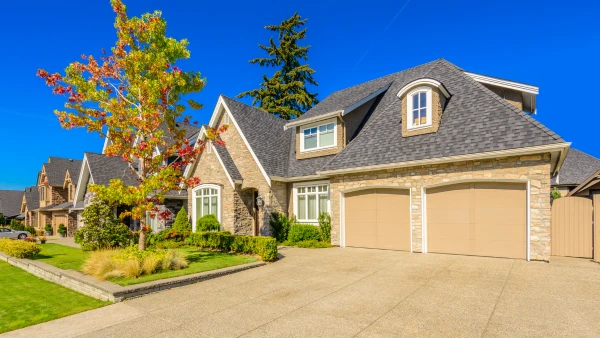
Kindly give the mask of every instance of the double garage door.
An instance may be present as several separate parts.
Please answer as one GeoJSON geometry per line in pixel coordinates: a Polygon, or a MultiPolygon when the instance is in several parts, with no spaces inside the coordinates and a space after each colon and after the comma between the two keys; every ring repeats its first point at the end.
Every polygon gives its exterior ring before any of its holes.
{"type": "MultiPolygon", "coordinates": [[[[427,189],[425,202],[426,208],[426,239],[428,252],[515,258],[526,259],[526,188],[524,184],[504,183],[465,183],[427,189]]],[[[345,194],[345,246],[401,250],[410,251],[410,198],[408,190],[396,189],[372,189],[345,194]]]]}

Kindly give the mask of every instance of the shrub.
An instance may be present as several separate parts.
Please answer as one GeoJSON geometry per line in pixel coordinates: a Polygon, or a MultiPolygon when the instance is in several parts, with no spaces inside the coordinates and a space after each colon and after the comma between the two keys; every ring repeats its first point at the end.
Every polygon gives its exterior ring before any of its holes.
{"type": "Polygon", "coordinates": [[[220,224],[217,219],[215,215],[209,214],[198,219],[196,225],[196,232],[218,232],[220,229],[220,224]]]}
{"type": "Polygon", "coordinates": [[[46,232],[51,234],[53,231],[52,225],[50,224],[46,224],[45,227],[45,232],[46,232]]]}
{"type": "Polygon", "coordinates": [[[34,227],[30,226],[26,226],[28,227],[24,227],[24,231],[26,231],[30,233],[31,235],[35,237],[37,234],[37,232],[34,227]]]}
{"type": "Polygon", "coordinates": [[[38,237],[40,241],[41,244],[45,244],[47,240],[48,239],[44,236],[40,236],[42,237],[38,237]]]}
{"type": "Polygon", "coordinates": [[[290,228],[295,222],[295,218],[293,217],[290,218],[286,215],[282,213],[276,212],[272,212],[270,219],[270,225],[273,230],[273,235],[277,240],[279,242],[284,242],[288,239],[288,235],[290,228]]]}
{"type": "Polygon", "coordinates": [[[37,236],[44,236],[45,232],[42,230],[35,230],[36,237],[37,236]]]}
{"type": "Polygon", "coordinates": [[[64,224],[60,223],[62,224],[59,224],[57,232],[60,234],[65,235],[67,233],[67,229],[64,224]]]}
{"type": "Polygon", "coordinates": [[[321,240],[321,233],[318,227],[314,226],[310,224],[294,224],[290,229],[288,236],[288,241],[292,243],[296,243],[301,241],[314,240],[318,241],[321,240]]]}
{"type": "Polygon", "coordinates": [[[558,199],[562,197],[562,195],[559,190],[555,187],[553,187],[553,189],[551,191],[551,199],[553,200],[558,199]]]}
{"type": "Polygon", "coordinates": [[[189,241],[190,245],[196,246],[202,248],[217,250],[228,252],[232,251],[238,253],[255,254],[259,256],[265,261],[273,261],[277,256],[277,243],[275,239],[271,237],[265,237],[243,236],[233,235],[225,230],[220,232],[213,232],[195,233],[190,236],[189,241]]]}
{"type": "Polygon", "coordinates": [[[330,243],[331,241],[331,218],[329,214],[325,212],[321,213],[320,213],[318,220],[319,224],[319,229],[321,233],[321,239],[323,242],[330,243]]]}
{"type": "Polygon", "coordinates": [[[85,208],[82,215],[85,225],[77,230],[74,235],[76,243],[80,244],[84,251],[122,247],[128,246],[131,242],[132,236],[131,232],[128,227],[120,222],[114,214],[113,208],[109,203],[105,203],[96,197],[89,206],[85,208]]]}
{"type": "Polygon", "coordinates": [[[32,259],[36,257],[39,253],[41,251],[41,247],[37,244],[32,242],[22,241],[18,241],[6,239],[0,239],[0,250],[6,254],[18,258],[25,258],[32,259]]]}
{"type": "Polygon", "coordinates": [[[293,244],[295,246],[301,248],[328,248],[332,246],[330,244],[326,242],[322,242],[314,240],[309,240],[305,241],[301,241],[293,244]]]}
{"type": "Polygon", "coordinates": [[[4,215],[0,214],[0,227],[5,226],[6,224],[6,219],[2,216],[4,215]]]}
{"type": "Polygon", "coordinates": [[[180,252],[172,250],[155,250],[149,249],[145,251],[139,251],[136,246],[131,246],[120,250],[100,250],[93,252],[85,263],[82,270],[86,273],[92,275],[101,280],[112,278],[136,278],[145,275],[153,274],[162,270],[177,270],[187,267],[188,263],[180,252]]]}
{"type": "Polygon", "coordinates": [[[20,231],[24,231],[24,227],[25,228],[23,223],[15,219],[12,219],[10,222],[10,228],[13,230],[20,231]]]}
{"type": "Polygon", "coordinates": [[[156,249],[172,249],[179,248],[185,245],[185,242],[180,241],[168,240],[167,240],[155,243],[153,247],[156,249]]]}
{"type": "Polygon", "coordinates": [[[192,229],[192,226],[188,219],[187,213],[184,207],[182,207],[177,214],[176,218],[171,228],[172,229],[180,233],[191,233],[192,229]]]}

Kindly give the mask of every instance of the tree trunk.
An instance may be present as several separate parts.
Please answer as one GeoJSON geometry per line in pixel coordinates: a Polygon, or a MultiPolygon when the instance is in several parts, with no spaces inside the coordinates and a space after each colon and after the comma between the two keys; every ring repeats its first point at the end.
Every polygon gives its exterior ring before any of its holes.
{"type": "Polygon", "coordinates": [[[141,228],[139,237],[138,248],[139,251],[145,251],[146,249],[146,231],[143,229],[145,228],[141,228]]]}

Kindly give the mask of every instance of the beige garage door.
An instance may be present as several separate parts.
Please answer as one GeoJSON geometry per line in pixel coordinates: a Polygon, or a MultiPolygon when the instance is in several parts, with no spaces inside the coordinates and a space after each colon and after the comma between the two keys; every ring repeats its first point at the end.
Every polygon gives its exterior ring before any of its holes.
{"type": "Polygon", "coordinates": [[[526,259],[526,184],[500,183],[466,183],[427,189],[427,238],[428,252],[446,253],[485,256],[516,258],[526,259]]]}
{"type": "Polygon", "coordinates": [[[370,189],[345,194],[345,242],[346,246],[410,251],[410,195],[408,189],[370,189]]]}

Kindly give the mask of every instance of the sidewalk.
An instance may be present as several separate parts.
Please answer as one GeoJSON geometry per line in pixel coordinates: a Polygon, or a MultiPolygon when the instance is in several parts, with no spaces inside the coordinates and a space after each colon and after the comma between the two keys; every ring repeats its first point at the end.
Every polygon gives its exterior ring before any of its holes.
{"type": "Polygon", "coordinates": [[[80,248],[80,245],[74,242],[74,238],[72,237],[64,237],[54,236],[51,236],[47,237],[47,243],[58,244],[66,246],[74,247],[75,248],[80,248]]]}

